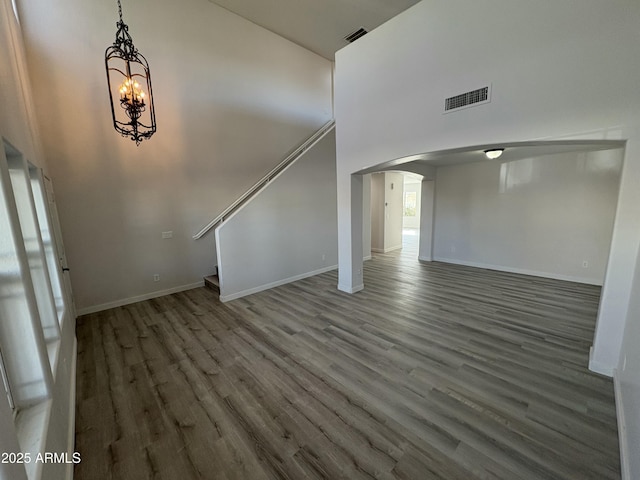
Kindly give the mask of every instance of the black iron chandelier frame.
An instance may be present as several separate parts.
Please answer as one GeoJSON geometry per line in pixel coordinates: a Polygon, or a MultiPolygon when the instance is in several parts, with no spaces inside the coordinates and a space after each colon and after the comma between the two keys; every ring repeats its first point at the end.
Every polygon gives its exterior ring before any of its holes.
{"type": "Polygon", "coordinates": [[[127,26],[123,21],[121,1],[117,0],[119,19],[114,43],[105,50],[105,63],[111,108],[114,127],[122,136],[129,137],[139,145],[143,139],[149,139],[156,131],[156,122],[152,91],[151,76],[147,60],[134,45],[127,26]],[[121,80],[117,94],[114,87],[121,80]],[[113,99],[119,94],[120,99],[113,99]],[[118,104],[120,109],[116,108],[118,104]]]}

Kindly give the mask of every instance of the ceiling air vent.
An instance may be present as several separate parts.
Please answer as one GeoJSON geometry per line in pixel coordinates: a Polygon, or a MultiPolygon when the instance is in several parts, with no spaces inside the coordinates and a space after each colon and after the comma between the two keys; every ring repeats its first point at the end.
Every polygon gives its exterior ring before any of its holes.
{"type": "Polygon", "coordinates": [[[454,96],[445,99],[445,113],[454,110],[461,109],[466,107],[475,106],[481,104],[490,102],[490,88],[487,86],[482,88],[478,89],[454,96]]]}
{"type": "Polygon", "coordinates": [[[344,38],[347,42],[352,43],[361,37],[368,33],[368,31],[362,27],[359,28],[359,29],[355,31],[344,37],[344,38]]]}

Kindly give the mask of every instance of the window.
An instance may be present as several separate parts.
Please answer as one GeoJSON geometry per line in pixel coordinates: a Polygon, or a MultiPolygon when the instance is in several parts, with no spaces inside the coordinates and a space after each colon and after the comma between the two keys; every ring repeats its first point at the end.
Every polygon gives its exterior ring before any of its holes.
{"type": "MultiPolygon", "coordinates": [[[[0,396],[4,393],[13,412],[15,432],[20,449],[34,458],[47,441],[48,427],[53,425],[52,397],[55,383],[55,373],[66,370],[64,365],[57,366],[61,340],[61,326],[65,324],[67,329],[73,328],[69,321],[73,314],[73,304],[61,266],[64,255],[61,246],[60,237],[50,181],[43,174],[41,170],[30,164],[18,150],[0,137],[0,378],[0,396]]],[[[28,478],[38,478],[39,465],[32,463],[24,465],[28,478]]]]}
{"type": "Polygon", "coordinates": [[[0,148],[0,236],[0,335],[0,350],[2,354],[3,384],[5,379],[12,404],[16,410],[36,404],[49,397],[52,383],[51,368],[59,338],[59,330],[51,286],[46,278],[46,262],[36,218],[27,165],[20,153],[5,141],[0,148]]]}
{"type": "Polygon", "coordinates": [[[416,216],[417,206],[417,192],[413,191],[414,192],[405,192],[404,205],[404,216],[408,216],[412,217],[416,216]]]}
{"type": "Polygon", "coordinates": [[[8,155],[7,159],[11,183],[28,262],[33,289],[35,294],[40,321],[46,342],[51,343],[57,341],[60,337],[60,332],[54,297],[43,246],[40,226],[37,217],[31,179],[26,165],[21,155],[8,155]]]}

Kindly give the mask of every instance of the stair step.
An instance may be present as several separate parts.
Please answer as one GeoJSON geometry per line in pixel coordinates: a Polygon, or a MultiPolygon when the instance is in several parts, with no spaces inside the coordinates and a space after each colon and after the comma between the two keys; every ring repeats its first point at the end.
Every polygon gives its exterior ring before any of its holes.
{"type": "Polygon", "coordinates": [[[204,277],[204,281],[205,287],[209,288],[219,293],[220,293],[220,284],[218,275],[209,275],[211,276],[204,277]]]}

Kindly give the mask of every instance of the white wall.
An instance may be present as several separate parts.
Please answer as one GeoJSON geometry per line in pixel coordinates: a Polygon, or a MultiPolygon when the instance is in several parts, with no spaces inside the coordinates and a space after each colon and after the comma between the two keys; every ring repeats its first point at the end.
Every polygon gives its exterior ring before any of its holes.
{"type": "Polygon", "coordinates": [[[32,108],[32,98],[29,78],[24,51],[24,46],[21,41],[20,28],[14,16],[10,0],[2,0],[0,7],[2,49],[0,48],[0,109],[0,135],[34,164],[42,168],[46,167],[45,160],[41,154],[35,119],[32,108]]]}
{"type": "MultiPolygon", "coordinates": [[[[350,175],[372,165],[413,154],[472,146],[544,139],[622,139],[627,140],[611,246],[589,368],[610,375],[618,364],[625,328],[638,319],[628,315],[640,241],[640,188],[640,97],[637,85],[640,74],[640,62],[629,61],[640,48],[640,3],[635,0],[582,0],[515,2],[508,0],[425,0],[336,53],[335,104],[337,131],[339,258],[339,287],[345,291],[361,290],[359,233],[351,225],[359,205],[353,199],[360,186],[350,175]],[[492,88],[491,103],[443,115],[444,98],[490,84],[492,88]]],[[[640,412],[637,404],[629,405],[627,415],[637,419],[640,412]]]]}
{"type": "Polygon", "coordinates": [[[384,229],[385,223],[384,219],[385,185],[385,173],[375,173],[371,175],[371,235],[371,249],[374,251],[384,251],[384,229]]]}
{"type": "Polygon", "coordinates": [[[640,46],[640,3],[633,0],[577,0],[532,2],[444,0],[424,0],[336,54],[335,105],[337,129],[340,288],[348,292],[363,282],[354,272],[361,268],[357,260],[361,254],[351,222],[352,173],[372,165],[413,154],[472,146],[544,139],[626,139],[625,158],[610,254],[590,367],[610,375],[618,361],[640,236],[640,218],[636,213],[640,198],[640,118],[640,100],[635,79],[640,78],[640,62],[628,62],[640,46]],[[489,84],[493,85],[491,103],[443,115],[444,98],[489,84]]]}
{"type": "Polygon", "coordinates": [[[335,129],[329,133],[282,174],[270,182],[266,188],[221,226],[217,229],[221,300],[226,301],[335,268],[337,264],[336,176],[335,165],[335,129]]]}
{"type": "MultiPolygon", "coordinates": [[[[19,27],[14,17],[10,0],[0,0],[0,93],[0,136],[18,150],[34,165],[47,170],[47,165],[42,153],[39,134],[36,125],[30,84],[19,27]]],[[[50,415],[43,445],[46,451],[61,453],[66,451],[73,441],[72,418],[74,402],[72,385],[75,377],[74,358],[75,322],[67,318],[62,327],[58,359],[50,405],[50,415]]],[[[0,452],[19,452],[14,420],[5,395],[0,395],[0,452]]],[[[24,465],[14,464],[0,464],[0,480],[26,480],[24,465]]],[[[42,479],[58,480],[66,477],[69,465],[43,465],[42,479]]],[[[3,317],[0,321],[11,321],[3,317]]]]}
{"type": "Polygon", "coordinates": [[[224,209],[332,116],[330,62],[209,2],[204,0],[123,2],[124,17],[136,46],[150,63],[159,131],[139,147],[113,130],[103,64],[104,50],[114,42],[117,7],[115,2],[87,2],[79,0],[19,2],[40,125],[56,191],[75,295],[80,313],[199,284],[215,265],[214,235],[195,241],[190,237],[224,209]],[[162,231],[173,231],[173,239],[161,239],[162,231]],[[160,282],[153,282],[153,274],[160,274],[160,282]]]}
{"type": "Polygon", "coordinates": [[[435,201],[435,181],[426,178],[422,180],[421,189],[421,208],[419,242],[419,260],[424,261],[433,261],[433,255],[434,225],[435,201]]]}
{"type": "Polygon", "coordinates": [[[616,208],[623,151],[619,150],[557,154],[508,162],[488,161],[469,164],[441,167],[437,170],[437,181],[434,251],[437,260],[602,285],[609,252],[616,208]]]}
{"type": "Polygon", "coordinates": [[[362,176],[363,184],[363,256],[363,260],[367,260],[371,259],[372,239],[372,212],[371,214],[372,205],[371,201],[372,195],[372,175],[369,174],[362,176]]]}
{"type": "Polygon", "coordinates": [[[387,172],[384,174],[385,180],[385,207],[384,250],[385,252],[402,248],[403,194],[403,182],[404,178],[402,173],[394,172],[387,172]]]}
{"type": "Polygon", "coordinates": [[[373,252],[388,252],[402,248],[402,224],[403,186],[403,174],[395,172],[385,172],[372,175],[371,190],[371,247],[373,252]]]}
{"type": "Polygon", "coordinates": [[[622,461],[623,480],[632,480],[640,477],[640,347],[640,255],[636,263],[636,273],[633,284],[631,300],[620,360],[616,375],[616,395],[618,410],[618,424],[621,449],[623,453],[622,461]]]}

